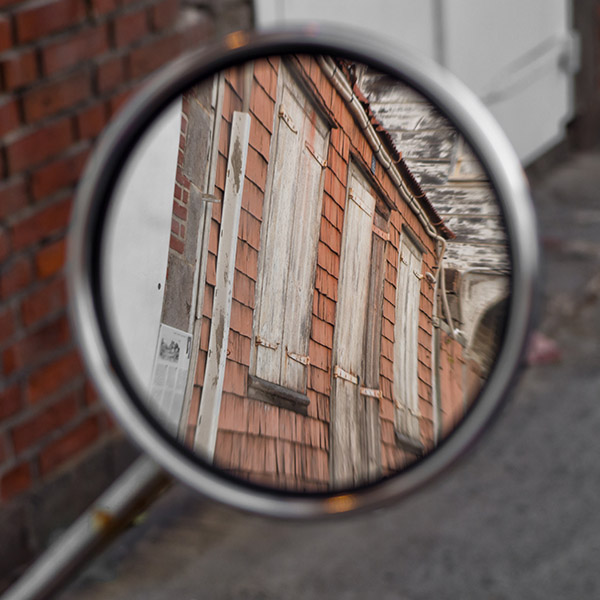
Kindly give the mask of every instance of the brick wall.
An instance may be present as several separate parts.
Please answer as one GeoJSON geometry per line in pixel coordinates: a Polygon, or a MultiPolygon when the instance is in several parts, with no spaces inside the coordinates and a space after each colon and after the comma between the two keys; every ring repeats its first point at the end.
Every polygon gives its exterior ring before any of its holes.
{"type": "Polygon", "coordinates": [[[180,0],[0,0],[0,8],[0,204],[0,454],[0,579],[17,565],[31,559],[43,546],[53,528],[65,525],[102,490],[132,455],[103,409],[85,376],[67,319],[64,275],[65,235],[77,181],[99,133],[127,98],[161,65],[183,52],[227,31],[251,26],[250,0],[195,3],[195,8],[183,6],[180,0]]]}

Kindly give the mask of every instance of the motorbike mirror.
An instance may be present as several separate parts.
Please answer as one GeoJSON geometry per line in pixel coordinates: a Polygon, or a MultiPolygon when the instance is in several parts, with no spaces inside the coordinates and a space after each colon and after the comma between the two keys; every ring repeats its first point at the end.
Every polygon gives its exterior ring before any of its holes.
{"type": "Polygon", "coordinates": [[[520,363],[530,320],[537,262],[536,234],[528,190],[519,164],[501,131],[475,98],[444,70],[412,56],[331,31],[314,28],[295,32],[229,37],[223,46],[195,54],[170,67],[128,105],[106,133],[88,167],[77,198],[69,248],[69,282],[75,327],[91,374],[102,395],[131,436],[166,469],[201,492],[226,503],[265,514],[294,517],[339,513],[378,505],[407,494],[453,463],[481,433],[500,405],[520,363]]]}

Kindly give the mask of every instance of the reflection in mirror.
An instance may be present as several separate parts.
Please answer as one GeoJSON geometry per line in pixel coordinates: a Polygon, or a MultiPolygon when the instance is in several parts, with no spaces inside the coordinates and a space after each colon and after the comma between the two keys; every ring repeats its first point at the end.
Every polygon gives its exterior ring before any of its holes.
{"type": "Polygon", "coordinates": [[[230,474],[262,485],[296,491],[344,490],[390,476],[430,453],[461,421],[488,376],[501,343],[509,292],[510,263],[501,210],[483,168],[457,129],[431,103],[413,89],[363,65],[328,56],[284,56],[258,60],[224,71],[190,89],[159,118],[137,147],[115,188],[104,245],[104,300],[111,331],[151,411],[175,438],[230,474]]]}

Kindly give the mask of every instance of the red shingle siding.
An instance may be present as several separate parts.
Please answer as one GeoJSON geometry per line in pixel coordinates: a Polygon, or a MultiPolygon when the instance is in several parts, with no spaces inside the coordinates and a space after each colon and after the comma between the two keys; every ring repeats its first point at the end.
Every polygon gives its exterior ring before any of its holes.
{"type": "MultiPolygon", "coordinates": [[[[370,172],[373,155],[370,147],[347,106],[313,59],[300,58],[300,67],[311,80],[315,93],[325,100],[337,125],[331,131],[325,171],[310,339],[307,394],[310,401],[306,415],[246,397],[251,351],[253,313],[255,302],[262,209],[269,167],[268,160],[276,106],[278,67],[276,63],[256,60],[249,102],[251,125],[236,261],[236,270],[227,363],[215,454],[216,463],[234,474],[259,482],[297,489],[322,490],[329,485],[329,435],[332,355],[344,217],[349,166],[352,161],[370,172]]],[[[422,274],[436,272],[435,242],[407,204],[383,167],[376,162],[374,195],[384,198],[394,207],[389,220],[389,237],[385,257],[380,369],[380,388],[381,456],[384,474],[401,468],[411,457],[397,446],[394,430],[395,410],[392,395],[395,306],[398,254],[402,228],[406,227],[423,248],[422,274]]],[[[418,381],[421,441],[426,448],[433,445],[434,433],[431,366],[433,351],[433,284],[423,277],[419,307],[418,381]]],[[[232,112],[243,108],[243,78],[241,70],[236,70],[226,80],[217,169],[217,195],[223,195],[232,112]]],[[[212,307],[208,300],[213,292],[220,210],[215,204],[211,226],[202,335],[195,378],[197,395],[202,385],[212,307]]],[[[193,403],[188,423],[193,431],[198,405],[193,403]]]]}

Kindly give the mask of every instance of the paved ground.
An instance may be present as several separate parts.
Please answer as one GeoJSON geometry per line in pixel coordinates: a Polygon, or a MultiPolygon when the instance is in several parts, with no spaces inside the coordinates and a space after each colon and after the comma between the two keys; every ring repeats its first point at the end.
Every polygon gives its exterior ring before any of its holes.
{"type": "Polygon", "coordinates": [[[563,359],[555,364],[531,367],[525,374],[512,400],[487,438],[452,473],[400,505],[349,520],[298,525],[255,518],[202,501],[180,486],[173,487],[148,515],[146,521],[129,532],[89,568],[86,574],[60,597],[64,600],[174,599],[187,600],[210,598],[262,600],[311,598],[492,599],[600,598],[600,199],[600,154],[581,154],[558,169],[534,187],[547,261],[544,276],[547,303],[540,329],[559,344],[563,359]]]}

